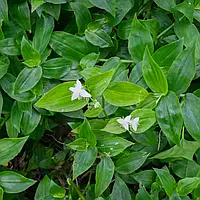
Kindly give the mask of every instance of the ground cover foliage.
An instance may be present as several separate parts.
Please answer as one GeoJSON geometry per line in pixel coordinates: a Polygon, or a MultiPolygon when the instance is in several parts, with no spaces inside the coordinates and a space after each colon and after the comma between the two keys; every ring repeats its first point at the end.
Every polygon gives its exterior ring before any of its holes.
{"type": "Polygon", "coordinates": [[[199,87],[200,67],[200,0],[194,0],[41,0],[0,0],[0,146],[0,199],[13,200],[33,199],[38,200],[51,200],[55,199],[82,200],[179,200],[200,199],[200,91],[199,87]]]}

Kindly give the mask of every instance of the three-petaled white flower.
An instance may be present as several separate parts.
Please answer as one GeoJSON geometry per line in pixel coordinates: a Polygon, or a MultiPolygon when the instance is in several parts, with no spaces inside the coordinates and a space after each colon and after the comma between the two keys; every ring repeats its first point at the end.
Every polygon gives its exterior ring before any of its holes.
{"type": "Polygon", "coordinates": [[[72,96],[71,100],[79,99],[84,98],[91,97],[91,93],[90,95],[85,89],[83,89],[81,82],[78,80],[77,79],[75,87],[71,87],[68,89],[72,92],[72,96]]]}
{"type": "Polygon", "coordinates": [[[118,119],[117,122],[125,129],[129,131],[129,126],[131,126],[134,131],[138,131],[137,130],[139,123],[139,117],[135,118],[131,118],[131,115],[127,116],[128,117],[118,119]]]}

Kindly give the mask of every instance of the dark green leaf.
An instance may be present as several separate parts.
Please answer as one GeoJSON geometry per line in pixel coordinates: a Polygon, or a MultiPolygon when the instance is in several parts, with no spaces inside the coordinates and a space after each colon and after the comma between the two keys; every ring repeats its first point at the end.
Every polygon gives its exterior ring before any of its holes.
{"type": "Polygon", "coordinates": [[[136,199],[134,200],[145,200],[143,199],[148,200],[153,200],[146,190],[144,186],[142,186],[139,190],[136,196],[136,199]]]}
{"type": "Polygon", "coordinates": [[[158,0],[154,0],[157,5],[163,9],[167,10],[168,11],[173,11],[173,7],[175,6],[175,1],[173,0],[164,0],[166,1],[158,0]]]}
{"type": "Polygon", "coordinates": [[[11,112],[11,122],[15,128],[16,128],[19,133],[20,131],[20,127],[21,121],[23,114],[23,113],[20,109],[17,103],[18,102],[15,102],[12,107],[11,112]]]}
{"type": "Polygon", "coordinates": [[[0,52],[7,55],[12,56],[16,56],[21,54],[20,51],[20,47],[19,45],[14,38],[5,38],[7,39],[0,40],[0,52]]]}
{"type": "Polygon", "coordinates": [[[96,197],[98,197],[107,189],[110,184],[112,180],[112,178],[114,174],[114,164],[111,158],[109,157],[103,157],[100,162],[97,166],[96,171],[96,175],[95,179],[96,179],[95,189],[96,197]]]}
{"type": "Polygon", "coordinates": [[[6,127],[7,133],[10,139],[11,138],[17,138],[18,136],[18,132],[19,132],[14,126],[12,123],[12,122],[11,118],[7,120],[6,123],[6,127]]]}
{"type": "Polygon", "coordinates": [[[0,57],[0,79],[5,75],[8,69],[10,61],[9,63],[9,60],[6,58],[8,57],[0,57]]]}
{"type": "Polygon", "coordinates": [[[82,138],[79,138],[77,139],[72,142],[66,145],[69,147],[77,151],[86,151],[89,144],[88,143],[86,139],[82,138]]]}
{"type": "Polygon", "coordinates": [[[7,0],[1,0],[0,7],[0,19],[2,19],[8,24],[9,23],[8,18],[8,9],[7,0]]]}

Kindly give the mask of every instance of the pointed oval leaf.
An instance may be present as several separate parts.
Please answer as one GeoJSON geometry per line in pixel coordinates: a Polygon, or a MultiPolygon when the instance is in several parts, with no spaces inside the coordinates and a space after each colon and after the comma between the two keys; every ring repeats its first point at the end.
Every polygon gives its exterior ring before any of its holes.
{"type": "Polygon", "coordinates": [[[24,137],[20,138],[8,138],[0,139],[0,165],[2,165],[8,162],[14,158],[21,150],[28,138],[29,137],[24,137]]]}
{"type": "Polygon", "coordinates": [[[94,148],[90,149],[86,150],[88,151],[82,152],[76,152],[73,164],[73,179],[75,179],[80,175],[90,168],[96,159],[97,155],[97,150],[95,146],[94,148]]]}
{"type": "Polygon", "coordinates": [[[117,82],[110,84],[110,86],[104,91],[103,95],[106,101],[110,104],[116,106],[128,106],[136,104],[142,101],[148,96],[148,92],[143,88],[135,84],[128,82],[117,82]]]}
{"type": "Polygon", "coordinates": [[[145,81],[149,87],[153,92],[167,94],[168,90],[168,87],[167,80],[163,72],[156,62],[153,59],[147,47],[144,54],[144,56],[142,66],[142,73],[145,80],[145,81]]]}
{"type": "Polygon", "coordinates": [[[138,21],[136,17],[134,17],[131,27],[131,31],[128,40],[128,49],[131,56],[134,62],[137,63],[141,61],[142,61],[146,46],[149,48],[150,52],[153,52],[154,47],[152,38],[150,32],[138,21]]]}
{"type": "Polygon", "coordinates": [[[165,10],[169,11],[173,11],[173,9],[176,4],[175,5],[175,0],[164,0],[166,1],[158,0],[154,0],[155,3],[160,7],[165,10]]]}
{"type": "Polygon", "coordinates": [[[136,196],[136,199],[134,200],[145,200],[143,199],[148,200],[153,200],[149,194],[146,190],[144,186],[142,186],[139,190],[136,196]]]}
{"type": "Polygon", "coordinates": [[[65,145],[67,146],[73,149],[73,150],[80,151],[86,151],[89,144],[88,143],[86,139],[82,138],[79,138],[77,139],[72,142],[68,144],[65,145]]]}
{"type": "Polygon", "coordinates": [[[109,157],[103,157],[100,162],[97,166],[96,170],[96,174],[95,179],[96,179],[95,190],[96,197],[98,197],[107,189],[110,184],[112,180],[112,178],[114,174],[114,164],[111,158],[109,157]]]}
{"type": "Polygon", "coordinates": [[[0,52],[6,55],[13,56],[17,56],[21,54],[20,50],[20,46],[19,45],[16,41],[16,39],[12,38],[5,38],[7,39],[0,40],[0,52]]]}
{"type": "Polygon", "coordinates": [[[20,109],[17,103],[18,102],[15,102],[12,107],[11,112],[11,121],[13,125],[18,131],[19,133],[20,131],[20,127],[21,121],[23,114],[23,113],[20,109]]]}
{"type": "Polygon", "coordinates": [[[87,104],[88,100],[86,99],[81,99],[79,100],[77,99],[73,101],[71,100],[72,94],[72,93],[69,89],[69,88],[74,86],[75,82],[66,82],[61,84],[60,84],[53,88],[44,95],[35,105],[36,106],[40,108],[44,108],[51,111],[60,112],[69,112],[78,110],[82,108],[87,104]]]}
{"type": "Polygon", "coordinates": [[[181,129],[182,131],[183,121],[182,114],[180,104],[178,98],[175,93],[170,91],[166,96],[162,97],[157,107],[156,108],[156,115],[158,123],[161,128],[161,129],[168,139],[175,144],[179,144],[180,143],[181,129]]]}
{"type": "Polygon", "coordinates": [[[8,7],[7,0],[1,0],[0,7],[1,12],[0,13],[0,19],[2,19],[8,24],[9,23],[8,16],[8,7]]]}
{"type": "Polygon", "coordinates": [[[34,87],[39,81],[41,79],[42,75],[42,68],[39,66],[35,68],[30,68],[26,67],[22,70],[16,79],[16,80],[14,84],[14,91],[17,95],[17,93],[22,93],[27,91],[34,87]]]}

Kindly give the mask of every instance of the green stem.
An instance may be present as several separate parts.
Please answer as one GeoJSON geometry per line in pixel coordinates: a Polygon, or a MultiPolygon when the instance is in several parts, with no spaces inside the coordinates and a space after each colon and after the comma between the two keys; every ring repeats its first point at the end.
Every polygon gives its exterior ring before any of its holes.
{"type": "MultiPolygon", "coordinates": [[[[134,61],[132,60],[121,60],[122,63],[134,63],[134,61]]],[[[110,59],[99,59],[100,62],[105,62],[109,60],[110,59]]]]}
{"type": "MultiPolygon", "coordinates": [[[[175,23],[172,24],[166,29],[157,36],[157,40],[158,39],[167,32],[173,27],[175,23]]],[[[180,21],[185,17],[183,16],[178,20],[180,21]]]]}
{"type": "Polygon", "coordinates": [[[91,178],[92,176],[92,172],[90,172],[88,182],[83,192],[83,196],[85,194],[90,185],[91,178]]]}
{"type": "Polygon", "coordinates": [[[67,181],[69,185],[70,185],[75,189],[81,200],[86,200],[82,193],[81,193],[79,189],[73,181],[69,178],[68,177],[67,181]]]}
{"type": "Polygon", "coordinates": [[[108,116],[105,110],[105,101],[103,95],[102,98],[102,104],[103,112],[106,118],[108,118],[108,116]]]}

